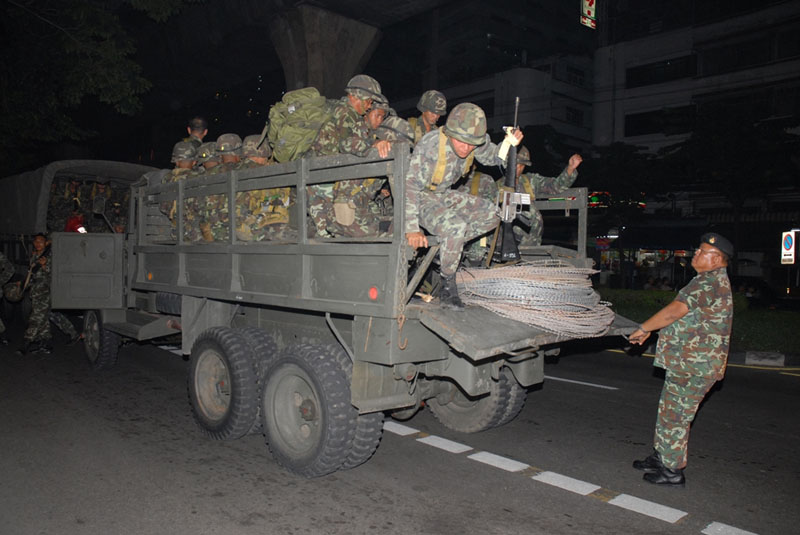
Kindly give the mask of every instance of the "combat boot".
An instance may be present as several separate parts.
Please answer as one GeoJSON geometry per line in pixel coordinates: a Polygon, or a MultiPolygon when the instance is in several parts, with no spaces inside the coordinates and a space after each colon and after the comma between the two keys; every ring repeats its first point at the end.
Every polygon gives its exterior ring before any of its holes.
{"type": "Polygon", "coordinates": [[[458,295],[457,286],[455,279],[455,274],[448,277],[442,276],[441,281],[441,285],[439,295],[440,306],[447,308],[458,309],[463,309],[464,307],[463,303],[458,295]]]}
{"type": "Polygon", "coordinates": [[[642,460],[635,460],[632,465],[635,469],[650,473],[656,472],[663,467],[659,453],[655,449],[651,455],[642,460]]]}
{"type": "Polygon", "coordinates": [[[685,477],[683,473],[683,469],[670,469],[664,466],[662,466],[658,471],[644,474],[643,479],[648,482],[654,484],[668,486],[680,486],[685,484],[685,477]]]}

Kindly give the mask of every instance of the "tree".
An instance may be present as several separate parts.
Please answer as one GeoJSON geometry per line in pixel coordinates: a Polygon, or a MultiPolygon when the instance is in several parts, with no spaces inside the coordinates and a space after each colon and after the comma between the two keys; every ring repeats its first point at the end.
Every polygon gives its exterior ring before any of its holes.
{"type": "MultiPolygon", "coordinates": [[[[94,135],[90,125],[82,124],[77,115],[80,106],[88,101],[96,101],[123,115],[133,115],[141,109],[141,96],[151,88],[150,82],[142,76],[142,69],[133,58],[135,47],[116,14],[103,2],[87,0],[5,0],[0,13],[1,37],[4,52],[0,60],[0,154],[6,166],[3,173],[11,173],[29,167],[43,147],[66,140],[79,141],[94,135]]],[[[128,0],[129,4],[157,21],[162,21],[177,12],[184,4],[195,0],[128,0]]]]}

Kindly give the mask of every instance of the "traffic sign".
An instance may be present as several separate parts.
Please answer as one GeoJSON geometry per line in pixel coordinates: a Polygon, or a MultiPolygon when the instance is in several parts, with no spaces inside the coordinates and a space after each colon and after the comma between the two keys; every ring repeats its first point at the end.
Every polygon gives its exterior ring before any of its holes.
{"type": "Polygon", "coordinates": [[[795,247],[794,230],[782,233],[781,252],[781,264],[795,264],[795,247]]]}

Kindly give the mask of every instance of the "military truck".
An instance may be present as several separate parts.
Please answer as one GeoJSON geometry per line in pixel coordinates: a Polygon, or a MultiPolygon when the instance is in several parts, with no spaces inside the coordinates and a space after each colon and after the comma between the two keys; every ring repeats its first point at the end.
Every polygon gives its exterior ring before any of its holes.
{"type": "MultiPolygon", "coordinates": [[[[395,201],[405,198],[403,178],[409,165],[410,146],[398,143],[387,158],[337,155],[199,177],[173,183],[163,180],[168,171],[147,172],[131,186],[129,223],[126,234],[53,234],[53,308],[83,309],[86,354],[92,369],[114,366],[122,343],[180,336],[182,352],[188,356],[188,393],[193,416],[202,431],[213,440],[233,440],[251,433],[263,433],[276,461],[291,472],[311,478],[360,465],[372,456],[381,438],[385,414],[409,419],[423,402],[445,427],[469,434],[505,424],[516,417],[526,401],[528,387],[542,382],[544,355],[557,349],[566,337],[500,317],[483,308],[447,309],[415,297],[417,287],[436,256],[437,244],[418,253],[406,245],[402,207],[393,210],[391,232],[385,236],[361,238],[314,238],[307,212],[308,186],[364,178],[388,178],[395,201]],[[241,199],[248,193],[287,187],[293,192],[289,225],[295,237],[258,241],[240,241],[241,199]],[[185,228],[197,223],[191,206],[208,206],[212,197],[225,235],[215,241],[189,241],[185,228]]],[[[580,230],[577,248],[548,246],[526,251],[525,255],[567,258],[576,265],[586,266],[586,191],[576,188],[557,201],[541,201],[540,208],[575,210],[580,230]]],[[[633,324],[619,317],[608,334],[633,331],[633,324]]]]}

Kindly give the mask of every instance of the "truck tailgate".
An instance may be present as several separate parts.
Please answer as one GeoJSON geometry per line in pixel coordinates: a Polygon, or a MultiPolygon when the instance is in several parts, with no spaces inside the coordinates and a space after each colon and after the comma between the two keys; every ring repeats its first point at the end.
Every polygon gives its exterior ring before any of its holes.
{"type": "MultiPolygon", "coordinates": [[[[435,304],[426,304],[411,302],[406,309],[406,317],[416,318],[430,330],[448,342],[453,349],[475,360],[479,360],[503,353],[510,353],[531,347],[537,348],[549,344],[574,339],[569,336],[555,334],[536,327],[502,317],[482,307],[468,306],[463,310],[455,310],[442,308],[435,304]]],[[[638,324],[618,314],[606,336],[628,334],[634,331],[638,324]]]]}

